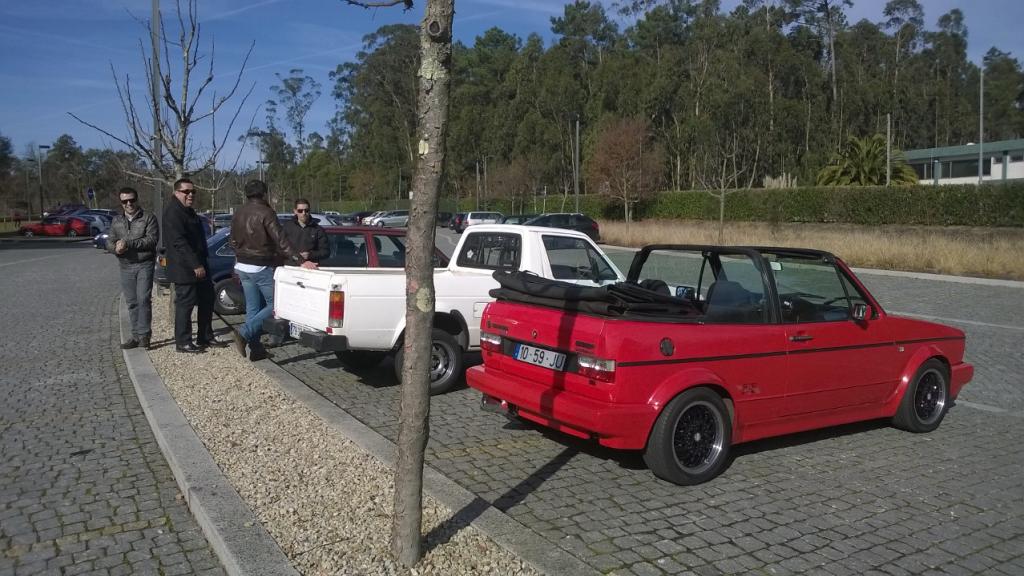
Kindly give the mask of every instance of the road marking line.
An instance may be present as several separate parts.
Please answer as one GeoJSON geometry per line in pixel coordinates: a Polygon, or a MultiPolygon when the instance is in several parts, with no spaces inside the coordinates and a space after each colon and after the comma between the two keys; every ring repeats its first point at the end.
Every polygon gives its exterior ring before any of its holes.
{"type": "Polygon", "coordinates": [[[969,401],[957,400],[955,405],[959,405],[983,411],[997,413],[1005,413],[1009,412],[1007,409],[969,401]]]}
{"type": "Polygon", "coordinates": [[[63,254],[59,254],[57,255],[53,255],[41,257],[22,260],[0,264],[0,267],[10,266],[13,265],[30,262],[48,259],[63,256],[63,254]]]}
{"type": "Polygon", "coordinates": [[[1024,331],[1024,327],[1020,326],[990,323],[952,318],[911,313],[907,312],[894,311],[890,313],[892,314],[913,317],[928,320],[932,320],[944,322],[950,322],[971,325],[994,328],[1018,331],[1024,331]]]}

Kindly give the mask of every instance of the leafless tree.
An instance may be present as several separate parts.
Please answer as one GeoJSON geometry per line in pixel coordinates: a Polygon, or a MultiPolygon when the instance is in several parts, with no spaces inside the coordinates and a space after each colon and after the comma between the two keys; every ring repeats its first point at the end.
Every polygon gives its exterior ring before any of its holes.
{"type": "MultiPolygon", "coordinates": [[[[406,329],[404,338],[398,455],[395,474],[395,493],[392,529],[392,552],[398,562],[410,568],[420,560],[421,550],[423,465],[425,449],[429,436],[429,372],[435,300],[432,263],[436,217],[445,160],[451,77],[452,31],[454,0],[427,0],[420,36],[420,67],[418,72],[417,121],[417,162],[414,175],[407,237],[406,280],[406,329]]],[[[372,1],[344,0],[348,4],[369,7],[404,5],[407,10],[413,6],[413,0],[392,0],[372,1]]]]}
{"type": "MultiPolygon", "coordinates": [[[[161,18],[160,32],[163,54],[155,53],[155,47],[147,49],[143,41],[139,41],[147,83],[144,107],[134,93],[130,74],[125,74],[123,81],[111,63],[111,69],[126,123],[126,135],[122,136],[70,113],[77,121],[102,133],[147,160],[153,168],[153,174],[138,173],[126,167],[126,173],[143,179],[170,182],[188,173],[198,173],[213,167],[220,156],[245,103],[255,87],[254,82],[242,96],[239,88],[253,45],[249,47],[233,84],[226,94],[218,96],[214,90],[214,44],[211,40],[208,56],[201,53],[200,26],[197,9],[197,0],[176,0],[177,36],[170,38],[161,18]],[[215,117],[237,94],[241,97],[221,137],[216,134],[215,117]],[[197,146],[192,137],[193,128],[207,121],[214,127],[210,146],[197,146]],[[159,125],[150,126],[145,119],[154,110],[161,110],[159,125]],[[179,76],[176,92],[172,70],[179,76]],[[179,59],[179,65],[172,65],[172,53],[179,59]],[[203,98],[207,91],[214,93],[210,101],[203,98]],[[162,72],[159,63],[162,57],[164,65],[162,72]],[[158,82],[151,81],[159,74],[158,82]],[[209,107],[202,106],[209,101],[209,107]]],[[[143,23],[151,34],[153,23],[143,23]]]]}
{"type": "Polygon", "coordinates": [[[663,149],[649,142],[648,122],[643,119],[625,118],[612,121],[600,131],[593,156],[589,164],[588,174],[592,189],[611,197],[623,204],[624,216],[627,223],[632,221],[634,205],[660,188],[664,154],[663,149]]]}

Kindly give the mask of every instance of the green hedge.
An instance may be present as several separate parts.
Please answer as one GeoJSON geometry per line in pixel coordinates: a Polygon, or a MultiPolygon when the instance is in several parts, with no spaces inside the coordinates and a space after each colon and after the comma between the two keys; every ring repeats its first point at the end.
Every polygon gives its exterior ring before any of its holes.
{"type": "MultiPolygon", "coordinates": [[[[846,223],[872,225],[896,224],[911,225],[951,225],[1024,227],[1024,182],[978,185],[965,185],[894,187],[815,187],[788,189],[760,189],[733,191],[727,194],[725,216],[727,220],[744,221],[846,223]]],[[[650,218],[714,220],[718,218],[719,200],[704,191],[663,192],[639,207],[638,216],[650,218]]]]}
{"type": "MultiPolygon", "coordinates": [[[[727,220],[740,221],[847,223],[870,225],[900,224],[905,225],[952,225],[1024,227],[1024,181],[992,184],[894,187],[813,187],[785,189],[756,189],[731,191],[727,194],[725,216],[727,220]]],[[[636,206],[635,214],[639,218],[718,220],[719,199],[704,191],[661,192],[636,206]]],[[[594,195],[580,196],[580,211],[607,219],[622,220],[623,208],[606,197],[594,195]]],[[[345,212],[369,209],[357,201],[342,201],[320,207],[345,212]]],[[[486,209],[511,214],[509,201],[497,199],[488,202],[486,209]]],[[[547,207],[548,212],[561,210],[561,196],[548,196],[547,207]]],[[[456,211],[454,199],[441,199],[439,211],[456,211]]],[[[475,199],[464,199],[459,206],[460,211],[476,210],[475,199]]],[[[565,203],[565,211],[574,210],[574,200],[571,195],[565,203]]],[[[523,209],[517,206],[516,212],[533,212],[532,201],[523,209]]],[[[392,201],[381,204],[380,209],[392,209],[396,203],[392,201]]],[[[408,208],[408,201],[401,201],[399,207],[408,208]]]]}

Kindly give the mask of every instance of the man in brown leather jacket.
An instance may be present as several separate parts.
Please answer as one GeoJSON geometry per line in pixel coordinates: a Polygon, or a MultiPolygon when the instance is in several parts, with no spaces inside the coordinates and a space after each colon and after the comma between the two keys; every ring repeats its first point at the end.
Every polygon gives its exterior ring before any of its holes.
{"type": "Polygon", "coordinates": [[[246,321],[234,334],[236,348],[242,356],[246,357],[246,344],[250,350],[248,356],[253,362],[268,357],[260,339],[263,321],[270,317],[273,310],[274,294],[274,268],[283,259],[285,263],[315,269],[318,265],[305,259],[287,240],[274,210],[267,201],[267,186],[261,180],[251,180],[245,185],[246,203],[234,213],[231,226],[231,243],[235,250],[236,260],[235,270],[241,281],[246,303],[246,321]]]}

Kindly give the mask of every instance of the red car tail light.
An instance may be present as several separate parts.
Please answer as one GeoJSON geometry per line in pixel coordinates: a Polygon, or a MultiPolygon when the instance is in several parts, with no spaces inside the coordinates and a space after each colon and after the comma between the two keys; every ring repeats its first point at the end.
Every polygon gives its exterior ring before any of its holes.
{"type": "Polygon", "coordinates": [[[330,294],[329,317],[329,322],[328,326],[331,328],[338,328],[342,327],[344,319],[344,291],[331,291],[330,294]]]}
{"type": "Polygon", "coordinates": [[[501,352],[502,348],[502,337],[499,335],[491,332],[481,331],[480,338],[480,345],[483,350],[494,352],[501,352]]]}
{"type": "Polygon", "coordinates": [[[615,360],[602,359],[590,356],[579,355],[577,359],[578,367],[578,373],[583,376],[597,380],[607,382],[614,382],[616,365],[615,360]]]}

